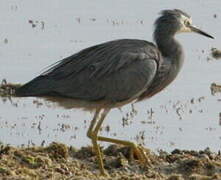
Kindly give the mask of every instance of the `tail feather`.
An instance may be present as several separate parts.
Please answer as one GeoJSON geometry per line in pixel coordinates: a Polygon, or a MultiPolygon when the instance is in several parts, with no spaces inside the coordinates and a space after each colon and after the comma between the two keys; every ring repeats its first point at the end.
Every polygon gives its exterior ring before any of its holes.
{"type": "Polygon", "coordinates": [[[53,85],[52,80],[44,76],[39,76],[34,79],[20,87],[15,90],[15,95],[18,96],[22,97],[29,96],[41,96],[46,95],[51,91],[53,90],[53,85]]]}

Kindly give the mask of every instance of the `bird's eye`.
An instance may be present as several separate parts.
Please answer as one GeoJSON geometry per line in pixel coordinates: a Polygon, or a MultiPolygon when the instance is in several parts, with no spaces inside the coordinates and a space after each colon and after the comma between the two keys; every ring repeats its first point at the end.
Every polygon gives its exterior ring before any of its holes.
{"type": "Polygon", "coordinates": [[[188,26],[190,25],[190,22],[187,20],[185,20],[184,23],[187,27],[188,26]]]}

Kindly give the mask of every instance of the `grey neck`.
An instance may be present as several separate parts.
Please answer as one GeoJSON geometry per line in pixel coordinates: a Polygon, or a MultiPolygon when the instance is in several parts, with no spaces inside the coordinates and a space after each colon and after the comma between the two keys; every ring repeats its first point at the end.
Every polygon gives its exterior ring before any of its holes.
{"type": "Polygon", "coordinates": [[[169,70],[169,79],[172,81],[176,76],[180,70],[183,64],[184,57],[182,47],[175,39],[174,37],[175,33],[169,33],[163,34],[165,33],[155,31],[154,36],[155,41],[162,55],[164,60],[162,61],[170,61],[171,65],[169,70]]]}
{"type": "Polygon", "coordinates": [[[161,52],[163,57],[171,60],[174,65],[174,63],[176,64],[180,62],[181,63],[180,61],[183,61],[183,53],[182,46],[175,40],[174,35],[175,34],[169,34],[159,33],[155,33],[154,36],[156,43],[160,51],[161,52]]]}

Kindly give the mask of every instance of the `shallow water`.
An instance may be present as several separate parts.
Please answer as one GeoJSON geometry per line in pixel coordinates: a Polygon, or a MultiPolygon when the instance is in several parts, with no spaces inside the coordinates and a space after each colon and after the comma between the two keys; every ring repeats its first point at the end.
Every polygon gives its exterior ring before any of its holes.
{"type": "MultiPolygon", "coordinates": [[[[186,55],[184,67],[174,82],[165,90],[147,101],[135,104],[134,107],[136,112],[132,111],[131,105],[124,106],[121,110],[113,109],[106,119],[101,134],[107,136],[136,141],[154,150],[160,149],[169,150],[176,148],[194,149],[196,150],[208,147],[215,151],[219,150],[221,141],[220,112],[220,95],[212,96],[210,90],[210,83],[221,83],[220,76],[221,61],[208,59],[212,47],[220,48],[220,41],[221,15],[220,10],[221,2],[217,0],[211,1],[179,1],[171,0],[166,2],[153,0],[149,1],[143,0],[137,1],[121,0],[105,1],[97,0],[93,1],[85,0],[68,1],[62,2],[58,0],[44,1],[23,0],[3,1],[0,7],[0,26],[1,30],[0,37],[0,79],[6,78],[9,82],[18,83],[24,83],[35,77],[47,66],[88,46],[114,39],[127,38],[134,38],[152,40],[152,24],[160,10],[170,8],[179,8],[191,14],[194,23],[217,39],[213,40],[194,34],[178,34],[177,38],[183,46],[186,55]]],[[[76,109],[68,110],[53,106],[37,98],[14,98],[7,100],[1,98],[0,105],[0,141],[15,145],[49,143],[53,141],[57,141],[78,146],[87,145],[91,143],[85,135],[93,114],[76,109]]]]}

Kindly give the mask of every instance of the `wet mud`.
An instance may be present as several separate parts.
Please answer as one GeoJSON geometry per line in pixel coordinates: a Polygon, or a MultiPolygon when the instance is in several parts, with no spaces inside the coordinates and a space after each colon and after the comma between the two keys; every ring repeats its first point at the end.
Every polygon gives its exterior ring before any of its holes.
{"type": "Polygon", "coordinates": [[[148,179],[187,180],[204,180],[221,179],[221,157],[220,152],[214,153],[207,149],[200,151],[181,150],[176,149],[170,153],[160,151],[157,153],[153,153],[147,149],[144,149],[149,159],[149,165],[141,164],[135,157],[131,159],[129,154],[130,150],[128,147],[113,145],[103,149],[103,156],[105,168],[109,176],[104,177],[99,175],[98,167],[95,153],[92,147],[82,147],[81,149],[77,149],[71,146],[67,146],[63,144],[53,142],[48,147],[38,146],[21,148],[4,145],[0,145],[0,179],[20,179],[52,179],[56,180],[64,179],[81,180],[86,179],[97,180],[101,179],[116,180],[137,180],[148,179]]]}
{"type": "Polygon", "coordinates": [[[210,87],[211,93],[211,95],[216,95],[217,93],[221,93],[221,85],[214,83],[212,83],[210,87]]]}
{"type": "Polygon", "coordinates": [[[220,50],[216,48],[212,48],[211,50],[211,54],[213,58],[217,59],[221,59],[221,50],[220,50]]]}
{"type": "Polygon", "coordinates": [[[21,88],[21,84],[8,83],[6,79],[3,79],[0,84],[0,96],[3,97],[7,97],[14,96],[15,94],[15,89],[19,88],[20,86],[21,88]]]}

